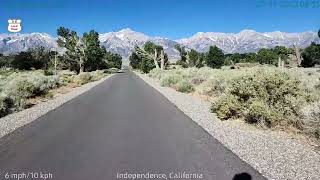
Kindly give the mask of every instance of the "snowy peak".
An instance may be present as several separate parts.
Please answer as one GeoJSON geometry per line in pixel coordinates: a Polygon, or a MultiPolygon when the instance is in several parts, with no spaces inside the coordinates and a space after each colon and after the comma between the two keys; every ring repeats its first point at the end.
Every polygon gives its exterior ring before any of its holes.
{"type": "Polygon", "coordinates": [[[6,54],[17,53],[23,51],[25,51],[31,48],[39,47],[41,46],[46,48],[47,49],[54,49],[58,47],[54,38],[48,34],[44,33],[36,33],[24,34],[20,34],[16,33],[18,34],[1,34],[0,37],[0,53],[6,54]]]}
{"type": "MultiPolygon", "coordinates": [[[[167,38],[157,37],[152,37],[140,32],[137,32],[129,28],[127,28],[114,32],[103,33],[99,35],[100,42],[109,51],[120,54],[123,58],[128,58],[135,46],[143,46],[144,42],[151,41],[162,46],[171,59],[179,59],[179,52],[173,47],[178,43],[190,49],[194,49],[201,52],[206,52],[210,46],[217,46],[222,49],[225,53],[233,53],[237,52],[240,53],[255,52],[262,48],[271,48],[277,46],[282,46],[291,47],[295,44],[303,48],[308,46],[312,42],[320,42],[316,32],[309,31],[300,33],[287,33],[278,31],[270,32],[259,32],[248,29],[243,30],[238,33],[206,32],[199,32],[190,37],[174,41],[167,38]]],[[[42,46],[48,49],[52,49],[57,48],[56,39],[45,33],[31,33],[29,34],[0,34],[0,53],[6,54],[15,53],[28,50],[30,48],[42,46]]]]}
{"type": "Polygon", "coordinates": [[[115,32],[111,32],[102,34],[101,33],[99,38],[102,45],[104,46],[110,51],[120,54],[123,58],[128,58],[135,46],[143,46],[144,42],[151,41],[159,45],[162,45],[167,53],[172,57],[177,57],[177,53],[174,48],[175,42],[165,38],[157,37],[151,37],[144,34],[140,32],[133,31],[132,29],[128,28],[115,32]]]}
{"type": "Polygon", "coordinates": [[[295,44],[301,47],[305,47],[309,45],[314,41],[319,42],[319,38],[318,38],[316,33],[311,31],[299,33],[287,33],[278,31],[261,33],[253,30],[244,29],[238,33],[222,33],[210,32],[202,33],[204,32],[197,33],[189,38],[183,39],[176,41],[183,45],[197,50],[203,52],[207,51],[209,47],[214,45],[222,49],[226,53],[233,53],[238,52],[240,53],[255,52],[262,48],[271,48],[277,46],[282,46],[291,47],[295,44]]]}

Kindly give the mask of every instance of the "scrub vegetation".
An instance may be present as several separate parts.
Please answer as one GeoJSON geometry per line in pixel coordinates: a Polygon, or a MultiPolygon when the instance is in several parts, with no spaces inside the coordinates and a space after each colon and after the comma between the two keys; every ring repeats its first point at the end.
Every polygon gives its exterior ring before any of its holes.
{"type": "Polygon", "coordinates": [[[261,66],[259,67],[236,69],[212,69],[207,67],[199,68],[172,69],[168,70],[154,69],[148,73],[150,77],[158,79],[162,86],[172,87],[178,91],[188,93],[192,92],[199,95],[207,97],[212,103],[211,111],[215,113],[222,120],[242,119],[251,124],[256,124],[267,128],[284,127],[294,128],[311,136],[319,139],[320,111],[320,69],[312,68],[307,69],[303,68],[281,69],[274,67],[267,67],[261,66]]]}
{"type": "Polygon", "coordinates": [[[0,53],[0,117],[29,107],[35,105],[29,101],[32,99],[42,97],[52,97],[53,95],[50,91],[62,86],[75,87],[83,85],[90,82],[98,80],[113,72],[117,72],[122,66],[122,59],[120,55],[109,52],[99,44],[99,34],[93,30],[89,32],[84,33],[82,37],[78,36],[76,32],[61,26],[57,31],[58,38],[57,43],[64,52],[59,52],[47,50],[43,47],[36,48],[15,54],[5,56],[0,53]]]}

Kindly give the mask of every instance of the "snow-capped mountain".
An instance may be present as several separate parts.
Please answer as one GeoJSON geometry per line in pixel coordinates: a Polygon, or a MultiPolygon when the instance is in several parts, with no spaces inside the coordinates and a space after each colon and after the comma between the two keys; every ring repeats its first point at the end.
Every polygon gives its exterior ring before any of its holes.
{"type": "MultiPolygon", "coordinates": [[[[102,33],[99,38],[102,45],[106,47],[108,51],[119,54],[126,60],[135,46],[142,46],[146,41],[151,41],[159,45],[163,46],[170,59],[179,59],[179,52],[173,47],[178,43],[185,46],[189,49],[194,49],[201,52],[208,51],[209,47],[215,45],[222,49],[226,53],[233,53],[237,52],[242,53],[251,52],[255,52],[262,48],[271,48],[277,46],[282,46],[291,47],[295,44],[298,46],[303,48],[308,46],[313,41],[320,43],[317,33],[311,31],[299,33],[287,33],[278,31],[261,33],[251,30],[244,30],[238,33],[227,33],[205,32],[201,32],[197,33],[191,37],[174,41],[166,38],[158,37],[151,37],[139,32],[136,32],[128,28],[116,32],[102,33]]],[[[48,49],[53,49],[57,48],[56,39],[48,34],[42,33],[31,33],[29,34],[0,34],[0,53],[6,54],[15,53],[22,51],[26,51],[27,49],[42,46],[48,49]]]]}
{"type": "Polygon", "coordinates": [[[103,34],[100,34],[100,38],[99,38],[102,45],[106,47],[106,49],[112,52],[120,54],[122,57],[127,58],[129,57],[131,53],[135,46],[143,46],[144,42],[151,41],[159,45],[163,46],[164,49],[167,54],[172,58],[176,58],[179,56],[178,51],[173,46],[177,43],[174,41],[170,40],[166,38],[156,37],[151,37],[139,32],[136,32],[128,28],[127,28],[117,32],[111,32],[103,34]]]}
{"type": "Polygon", "coordinates": [[[295,44],[300,47],[307,47],[312,41],[319,42],[319,38],[318,38],[316,33],[311,31],[299,33],[287,33],[278,31],[272,32],[261,33],[251,30],[244,30],[236,34],[234,33],[225,33],[205,32],[207,33],[200,32],[189,38],[177,40],[177,42],[187,47],[203,52],[207,51],[209,48],[209,46],[215,45],[221,49],[226,53],[233,53],[238,52],[240,53],[255,52],[262,48],[271,48],[277,46],[282,46],[291,47],[295,44]]]}
{"type": "Polygon", "coordinates": [[[41,46],[46,48],[47,49],[53,49],[57,48],[57,45],[55,39],[51,36],[45,33],[32,33],[28,34],[0,34],[0,53],[6,54],[17,53],[19,52],[28,50],[30,48],[40,47],[41,46]]]}

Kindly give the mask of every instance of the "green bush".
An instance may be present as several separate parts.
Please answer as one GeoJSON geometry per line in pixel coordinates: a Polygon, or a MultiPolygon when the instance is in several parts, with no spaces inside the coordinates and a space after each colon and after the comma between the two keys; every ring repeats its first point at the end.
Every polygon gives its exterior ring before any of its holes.
{"type": "Polygon", "coordinates": [[[179,81],[175,86],[177,90],[177,91],[182,92],[189,93],[194,91],[194,87],[193,86],[189,81],[183,80],[181,81],[179,81]]]}
{"type": "Polygon", "coordinates": [[[6,86],[6,91],[10,96],[15,98],[16,99],[27,98],[35,96],[36,94],[40,94],[40,88],[36,86],[35,82],[33,82],[30,80],[26,78],[18,78],[9,82],[7,88],[6,86]]]}
{"type": "Polygon", "coordinates": [[[306,133],[318,139],[320,139],[320,102],[315,102],[304,108],[303,107],[302,114],[303,115],[302,117],[303,123],[304,121],[303,129],[306,133]]]}
{"type": "Polygon", "coordinates": [[[0,97],[0,117],[2,117],[10,113],[14,105],[14,104],[13,100],[9,97],[3,94],[1,94],[0,97]]]}
{"type": "Polygon", "coordinates": [[[300,109],[307,103],[312,101],[313,99],[308,90],[303,88],[299,80],[292,78],[286,73],[277,71],[275,72],[258,72],[252,75],[249,75],[234,79],[230,85],[227,95],[229,97],[234,97],[232,101],[228,98],[223,98],[218,101],[220,106],[214,107],[212,111],[217,112],[219,117],[224,119],[232,114],[241,114],[247,121],[252,123],[259,122],[263,122],[269,126],[273,126],[286,119],[286,123],[293,123],[299,115],[300,109]],[[235,109],[234,105],[231,103],[235,103],[235,98],[242,108],[237,110],[241,112],[234,113],[235,109]]]}
{"type": "Polygon", "coordinates": [[[249,104],[248,111],[245,115],[245,118],[246,122],[251,123],[258,123],[270,127],[270,126],[275,124],[277,120],[281,119],[275,110],[271,109],[266,103],[260,100],[254,100],[249,104]]]}
{"type": "Polygon", "coordinates": [[[240,116],[243,111],[243,106],[242,108],[241,104],[235,96],[231,95],[225,95],[223,96],[222,96],[217,100],[213,102],[211,107],[211,111],[216,113],[218,117],[222,120],[227,120],[231,118],[236,118],[240,116]]]}
{"type": "Polygon", "coordinates": [[[226,92],[227,90],[227,82],[225,80],[218,78],[210,78],[202,83],[197,87],[197,91],[201,94],[209,96],[214,96],[214,95],[218,96],[226,92]]]}
{"type": "Polygon", "coordinates": [[[184,78],[180,75],[176,74],[168,74],[164,76],[160,79],[160,82],[161,86],[169,87],[173,87],[175,85],[184,78]]]}
{"type": "Polygon", "coordinates": [[[106,74],[105,72],[104,74],[104,70],[98,70],[94,71],[90,72],[90,73],[92,77],[91,81],[95,81],[99,80],[107,75],[106,74]]]}
{"type": "Polygon", "coordinates": [[[87,72],[82,72],[84,73],[81,73],[76,76],[75,75],[74,81],[76,84],[81,85],[86,84],[92,81],[92,76],[91,74],[87,72]]]}

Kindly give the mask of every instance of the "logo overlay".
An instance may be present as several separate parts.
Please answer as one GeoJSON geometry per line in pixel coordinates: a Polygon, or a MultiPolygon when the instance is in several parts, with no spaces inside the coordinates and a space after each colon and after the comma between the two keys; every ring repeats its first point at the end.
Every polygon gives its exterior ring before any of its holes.
{"type": "Polygon", "coordinates": [[[21,24],[21,20],[19,19],[9,19],[8,22],[8,31],[11,32],[15,33],[20,32],[22,28],[21,24]]]}

